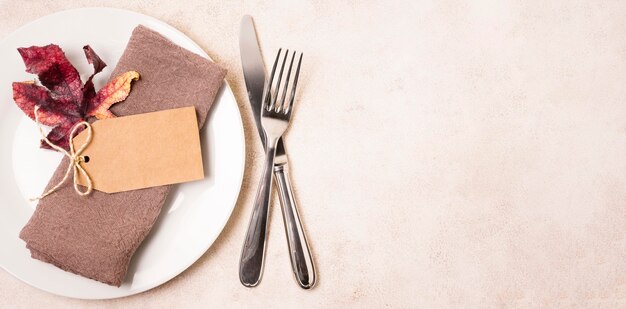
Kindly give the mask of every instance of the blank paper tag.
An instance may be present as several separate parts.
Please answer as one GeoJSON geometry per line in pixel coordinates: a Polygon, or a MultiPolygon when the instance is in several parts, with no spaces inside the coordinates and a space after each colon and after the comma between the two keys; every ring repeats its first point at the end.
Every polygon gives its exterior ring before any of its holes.
{"type": "MultiPolygon", "coordinates": [[[[108,193],[120,192],[202,179],[204,175],[198,125],[194,106],[142,114],[99,120],[92,124],[92,140],[81,155],[89,158],[88,162],[81,163],[91,178],[94,189],[108,193]]],[[[76,150],[84,143],[87,136],[87,130],[83,130],[73,141],[76,150]]],[[[79,176],[78,183],[86,186],[86,180],[79,176]]]]}

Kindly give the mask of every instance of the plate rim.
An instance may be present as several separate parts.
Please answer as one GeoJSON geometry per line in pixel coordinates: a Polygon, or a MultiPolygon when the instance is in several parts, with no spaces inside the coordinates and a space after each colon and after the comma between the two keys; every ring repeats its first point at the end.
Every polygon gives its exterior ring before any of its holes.
{"type": "MultiPolygon", "coordinates": [[[[240,165],[241,171],[238,177],[238,189],[228,210],[228,214],[220,225],[220,230],[212,239],[208,239],[207,245],[202,251],[198,250],[199,254],[190,258],[190,263],[186,263],[183,267],[172,272],[170,276],[164,276],[165,279],[156,281],[152,284],[150,284],[136,290],[129,290],[130,293],[118,296],[102,297],[79,297],[72,295],[62,294],[44,287],[36,285],[28,281],[14,273],[0,262],[0,268],[8,273],[15,278],[28,285],[51,294],[74,299],[96,300],[113,299],[123,298],[142,293],[162,285],[172,280],[188,269],[200,259],[211,247],[223,232],[234,211],[240,196],[244,178],[246,165],[246,138],[242,115],[237,99],[227,79],[223,79],[224,84],[218,92],[218,95],[231,95],[239,117],[236,117],[238,121],[237,126],[241,138],[240,145],[242,152],[240,165]]],[[[126,9],[107,7],[97,7],[86,7],[61,10],[53,13],[41,16],[35,19],[31,20],[17,28],[0,40],[0,45],[4,44],[13,37],[21,30],[42,19],[62,14],[85,11],[105,11],[124,14],[130,14],[149,19],[153,22],[166,28],[178,35],[186,39],[201,52],[201,56],[215,62],[200,45],[184,33],[175,27],[155,17],[138,12],[126,9]]]]}

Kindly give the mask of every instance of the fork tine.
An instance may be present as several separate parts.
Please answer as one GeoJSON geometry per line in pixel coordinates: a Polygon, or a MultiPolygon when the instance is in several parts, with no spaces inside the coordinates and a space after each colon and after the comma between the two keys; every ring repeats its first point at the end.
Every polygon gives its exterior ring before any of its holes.
{"type": "Polygon", "coordinates": [[[274,111],[278,112],[280,111],[280,107],[284,102],[280,103],[277,106],[276,101],[278,97],[282,80],[282,77],[285,65],[289,50],[286,50],[281,67],[277,81],[276,89],[275,92],[272,97],[272,101],[271,106],[274,110],[274,111]]]}
{"type": "Polygon", "coordinates": [[[294,50],[291,58],[290,65],[288,69],[284,87],[283,91],[280,106],[283,108],[285,115],[288,111],[288,106],[285,104],[286,100],[285,100],[288,88],[291,75],[292,69],[293,64],[296,53],[294,50]]]}
{"type": "Polygon", "coordinates": [[[295,75],[289,103],[289,105],[286,112],[288,114],[290,114],[292,110],[295,96],[296,92],[297,84],[300,71],[301,64],[303,56],[303,53],[301,53],[299,59],[295,75]]]}
{"type": "Polygon", "coordinates": [[[282,49],[279,49],[272,69],[270,77],[267,83],[266,89],[264,91],[262,106],[268,110],[271,110],[272,106],[267,104],[271,99],[271,91],[275,73],[278,61],[280,57],[282,49]]]}

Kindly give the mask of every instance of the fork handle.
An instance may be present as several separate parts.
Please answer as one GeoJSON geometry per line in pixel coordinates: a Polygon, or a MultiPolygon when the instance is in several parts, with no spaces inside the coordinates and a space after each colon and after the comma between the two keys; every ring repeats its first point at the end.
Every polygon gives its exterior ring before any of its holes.
{"type": "Polygon", "coordinates": [[[268,143],[268,147],[266,153],[266,160],[261,180],[255,200],[252,215],[250,221],[241,255],[239,274],[241,283],[247,287],[253,287],[259,284],[262,274],[266,245],[268,225],[269,205],[270,195],[272,187],[272,171],[274,163],[275,150],[277,139],[272,143],[268,143]]]}
{"type": "Polygon", "coordinates": [[[303,229],[290,181],[288,164],[283,164],[278,166],[274,166],[274,173],[281,200],[281,205],[291,262],[293,272],[299,286],[305,289],[309,289],[313,287],[316,280],[315,269],[304,229],[303,229]]]}

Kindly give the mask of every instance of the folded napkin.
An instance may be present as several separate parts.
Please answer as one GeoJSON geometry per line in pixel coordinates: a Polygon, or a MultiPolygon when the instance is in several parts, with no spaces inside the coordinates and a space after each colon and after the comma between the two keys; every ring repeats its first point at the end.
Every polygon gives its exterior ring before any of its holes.
{"type": "MultiPolygon", "coordinates": [[[[58,190],[40,201],[33,215],[20,234],[33,258],[48,262],[68,271],[115,286],[120,286],[126,274],[131,258],[138,247],[150,231],[160,212],[171,186],[163,186],[111,194],[94,191],[88,196],[79,196],[74,190],[72,181],[68,181],[58,190]]],[[[118,116],[123,116],[189,106],[195,106],[200,128],[204,123],[208,112],[222,84],[226,71],[210,61],[178,46],[159,34],[143,26],[138,26],[134,31],[124,52],[111,77],[130,70],[138,71],[142,78],[134,84],[130,95],[124,102],[114,105],[111,110],[118,116]]],[[[69,160],[64,157],[45,190],[49,189],[62,179],[69,160]]]]}

